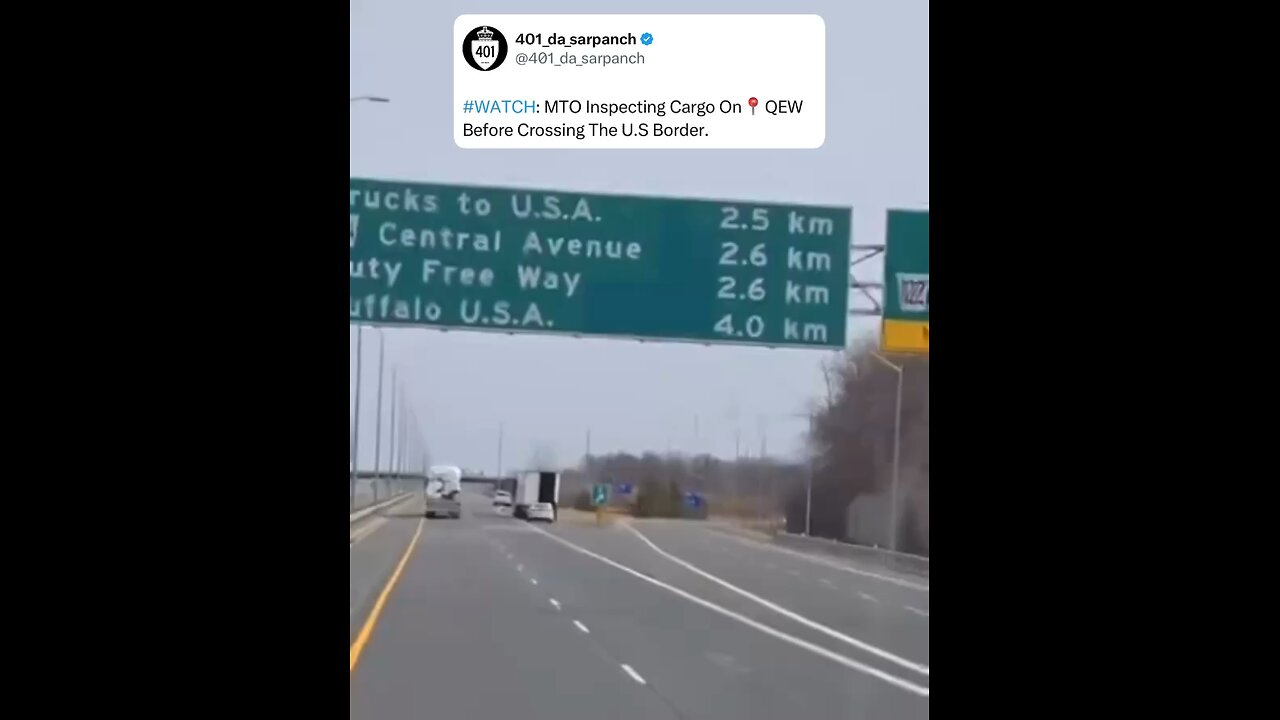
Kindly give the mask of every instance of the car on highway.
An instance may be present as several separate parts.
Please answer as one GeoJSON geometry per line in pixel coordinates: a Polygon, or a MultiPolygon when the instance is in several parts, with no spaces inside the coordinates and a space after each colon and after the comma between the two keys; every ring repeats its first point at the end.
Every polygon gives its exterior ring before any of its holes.
{"type": "Polygon", "coordinates": [[[555,507],[553,503],[547,502],[534,502],[529,505],[526,511],[527,520],[531,521],[540,520],[551,522],[555,522],[555,507]]]}
{"type": "Polygon", "coordinates": [[[510,507],[512,504],[512,497],[509,492],[502,490],[497,490],[493,496],[492,505],[496,507],[510,507]]]}

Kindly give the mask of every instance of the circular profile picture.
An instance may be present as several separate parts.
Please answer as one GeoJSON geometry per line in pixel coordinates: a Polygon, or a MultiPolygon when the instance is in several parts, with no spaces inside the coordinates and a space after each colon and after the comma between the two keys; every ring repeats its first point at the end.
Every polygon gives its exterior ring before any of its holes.
{"type": "Polygon", "coordinates": [[[474,29],[464,37],[462,49],[463,56],[469,65],[477,70],[484,71],[492,70],[500,66],[507,55],[508,47],[505,37],[499,30],[487,26],[483,26],[474,29]]]}

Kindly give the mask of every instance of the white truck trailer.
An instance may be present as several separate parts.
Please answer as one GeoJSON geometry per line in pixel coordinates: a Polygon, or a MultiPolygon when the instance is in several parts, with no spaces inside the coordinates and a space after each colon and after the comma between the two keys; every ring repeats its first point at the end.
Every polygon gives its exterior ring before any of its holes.
{"type": "Polygon", "coordinates": [[[429,518],[439,516],[461,518],[461,486],[462,470],[455,466],[432,466],[428,471],[423,488],[425,507],[424,515],[429,518]]]}
{"type": "Polygon", "coordinates": [[[513,495],[513,516],[520,519],[554,522],[558,514],[560,478],[559,472],[545,471],[526,471],[518,474],[516,480],[516,489],[513,495]]]}

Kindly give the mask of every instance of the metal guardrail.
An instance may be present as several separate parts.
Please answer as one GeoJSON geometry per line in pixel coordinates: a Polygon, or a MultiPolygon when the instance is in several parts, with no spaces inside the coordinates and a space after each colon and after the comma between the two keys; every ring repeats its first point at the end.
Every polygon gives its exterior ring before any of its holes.
{"type": "Polygon", "coordinates": [[[815,551],[839,557],[873,562],[885,568],[926,577],[929,575],[929,558],[824,538],[818,538],[788,533],[780,533],[774,538],[777,544],[797,549],[815,551]]]}

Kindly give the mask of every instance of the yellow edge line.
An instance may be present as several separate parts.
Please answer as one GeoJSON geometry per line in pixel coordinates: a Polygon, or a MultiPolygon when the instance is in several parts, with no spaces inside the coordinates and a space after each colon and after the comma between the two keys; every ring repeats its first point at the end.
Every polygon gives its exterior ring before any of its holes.
{"type": "Polygon", "coordinates": [[[350,672],[354,672],[359,658],[370,637],[382,610],[390,594],[408,561],[417,542],[423,527],[424,518],[420,518],[419,523],[413,537],[400,561],[381,592],[350,650],[350,672]]]}

